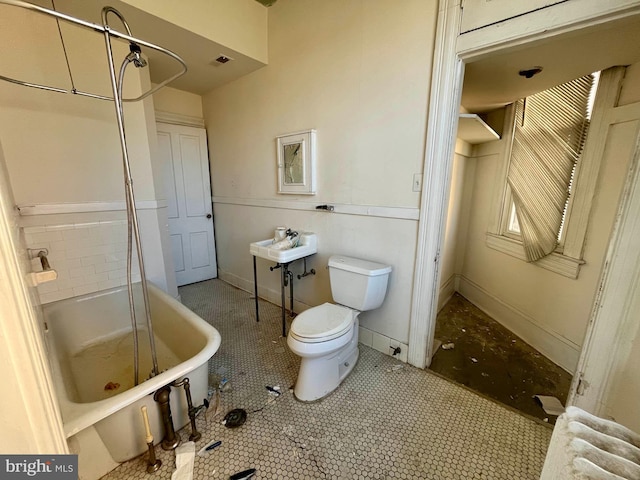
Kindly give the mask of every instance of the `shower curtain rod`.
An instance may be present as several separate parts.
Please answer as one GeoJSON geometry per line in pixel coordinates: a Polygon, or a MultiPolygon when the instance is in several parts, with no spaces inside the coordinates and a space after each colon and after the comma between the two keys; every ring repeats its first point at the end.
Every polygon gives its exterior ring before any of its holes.
{"type": "MultiPolygon", "coordinates": [[[[111,28],[107,22],[106,16],[103,12],[103,25],[92,23],[60,12],[19,0],[0,0],[0,4],[4,4],[18,7],[54,17],[61,20],[101,33],[107,33],[111,36],[125,40],[129,42],[155,50],[165,54],[176,60],[181,66],[181,71],[173,75],[137,97],[133,98],[122,98],[121,100],[127,102],[134,102],[142,100],[160,89],[177,78],[183,75],[187,70],[187,66],[181,57],[167,49],[132,36],[127,24],[125,20],[114,10],[108,10],[118,15],[128,33],[125,34],[111,28]]],[[[1,75],[0,79],[14,84],[61,93],[69,93],[104,100],[113,101],[115,98],[93,93],[81,91],[74,88],[70,90],[62,88],[28,82],[1,75]]]]}

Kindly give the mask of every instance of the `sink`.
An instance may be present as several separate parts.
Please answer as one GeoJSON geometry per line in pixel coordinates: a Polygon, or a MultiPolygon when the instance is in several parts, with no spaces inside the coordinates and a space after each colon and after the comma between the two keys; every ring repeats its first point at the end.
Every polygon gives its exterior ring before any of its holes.
{"type": "Polygon", "coordinates": [[[286,250],[280,250],[271,248],[274,239],[270,239],[254,242],[250,244],[250,253],[255,256],[280,263],[288,263],[301,258],[317,253],[317,235],[314,233],[301,233],[298,246],[294,248],[286,250]]]}

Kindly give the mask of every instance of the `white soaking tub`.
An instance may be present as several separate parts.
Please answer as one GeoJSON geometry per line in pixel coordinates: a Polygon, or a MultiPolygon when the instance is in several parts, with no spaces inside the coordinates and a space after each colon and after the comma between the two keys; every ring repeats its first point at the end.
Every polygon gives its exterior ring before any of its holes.
{"type": "MultiPolygon", "coordinates": [[[[145,433],[140,409],[143,404],[147,406],[153,436],[156,444],[164,438],[164,429],[158,406],[153,399],[153,392],[175,380],[189,378],[194,405],[200,405],[207,394],[208,382],[208,361],[219,348],[221,338],[218,331],[165,292],[150,284],[148,290],[160,374],[147,380],[152,369],[151,359],[140,284],[135,284],[136,314],[139,329],[140,385],[134,386],[132,333],[127,288],[122,287],[44,305],[45,334],[56,391],[60,405],[65,433],[68,438],[93,425],[114,460],[121,463],[146,451],[145,433]]],[[[184,389],[171,387],[170,402],[174,425],[176,430],[189,423],[184,389]]]]}

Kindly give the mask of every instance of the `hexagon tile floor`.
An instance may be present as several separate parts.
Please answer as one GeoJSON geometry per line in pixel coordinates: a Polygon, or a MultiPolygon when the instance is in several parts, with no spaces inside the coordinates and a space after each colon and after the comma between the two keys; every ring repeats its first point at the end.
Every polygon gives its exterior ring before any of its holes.
{"type": "MultiPolygon", "coordinates": [[[[538,479],[551,435],[551,429],[426,371],[409,366],[360,344],[360,359],[352,372],[337,390],[321,401],[308,404],[297,402],[289,388],[295,383],[299,359],[287,349],[286,339],[280,337],[280,308],[260,300],[261,322],[255,322],[254,302],[248,294],[217,279],[180,288],[183,303],[220,330],[222,345],[209,364],[211,383],[217,385],[221,377],[229,378],[230,390],[220,392],[222,411],[215,417],[212,411],[197,418],[197,425],[202,435],[196,449],[213,440],[222,440],[222,445],[204,456],[196,458],[193,474],[195,480],[226,479],[234,473],[251,468],[258,470],[253,479],[461,479],[516,480],[538,479]],[[220,424],[224,414],[234,408],[245,408],[249,419],[240,427],[231,430],[220,424]],[[277,398],[269,393],[265,386],[281,386],[283,394],[277,398]]],[[[154,474],[145,473],[146,455],[124,463],[103,479],[170,479],[175,467],[175,454],[155,448],[164,465],[154,474]]],[[[188,426],[179,432],[185,442],[190,432],[188,426]]]]}

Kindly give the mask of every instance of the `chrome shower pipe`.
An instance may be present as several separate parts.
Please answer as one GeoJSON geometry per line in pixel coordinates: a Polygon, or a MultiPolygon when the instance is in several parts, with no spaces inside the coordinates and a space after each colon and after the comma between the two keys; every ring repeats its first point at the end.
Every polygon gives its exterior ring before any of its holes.
{"type": "MultiPolygon", "coordinates": [[[[142,100],[165,86],[172,81],[186,73],[187,69],[186,63],[176,54],[165,48],[132,36],[128,25],[120,13],[111,7],[104,7],[109,10],[102,13],[104,25],[94,23],[79,19],[75,17],[43,7],[19,0],[0,0],[0,4],[15,6],[46,15],[110,36],[118,38],[166,54],[178,62],[181,67],[180,71],[135,98],[121,98],[122,102],[133,102],[142,100]],[[111,28],[106,21],[107,13],[115,13],[122,21],[127,33],[120,32],[111,28]]],[[[5,81],[23,86],[61,93],[74,94],[107,101],[116,101],[115,96],[111,97],[94,93],[77,90],[39,84],[20,80],[0,75],[0,79],[5,81]]]]}
{"type": "MultiPolygon", "coordinates": [[[[127,261],[130,268],[132,253],[131,236],[135,241],[141,279],[145,316],[148,332],[153,365],[152,376],[158,375],[159,371],[149,303],[146,276],[139,230],[139,225],[137,213],[135,206],[135,198],[124,125],[124,115],[122,99],[122,89],[124,81],[124,74],[126,67],[130,62],[129,57],[125,58],[120,70],[119,80],[116,76],[110,35],[107,28],[104,33],[111,84],[114,97],[114,103],[122,153],[123,167],[125,178],[125,189],[128,225],[128,244],[127,261]]],[[[127,280],[129,293],[130,309],[134,317],[133,295],[130,269],[128,270],[127,280]]],[[[103,11],[103,19],[106,19],[106,12],[107,6],[103,11]]],[[[115,11],[110,6],[108,11],[115,11]]],[[[135,381],[139,380],[136,376],[135,381]]]]}
{"type": "Polygon", "coordinates": [[[69,90],[62,88],[28,82],[0,75],[0,79],[11,83],[58,93],[69,93],[114,102],[120,142],[122,150],[128,230],[127,280],[134,341],[135,385],[139,382],[137,327],[131,277],[132,249],[132,240],[135,239],[139,262],[146,321],[148,330],[153,364],[152,376],[158,375],[159,371],[150,312],[147,284],[141,245],[138,220],[125,132],[123,102],[133,102],[142,100],[188,71],[185,62],[176,54],[155,44],[133,37],[128,24],[120,12],[110,6],[102,9],[102,25],[88,22],[72,16],[19,0],[0,0],[0,4],[19,7],[56,18],[104,34],[113,97],[73,89],[69,90]],[[126,66],[133,61],[138,66],[143,66],[145,61],[140,58],[140,46],[161,52],[176,60],[182,66],[180,71],[135,98],[123,98],[122,91],[126,66]],[[116,77],[111,40],[112,36],[129,42],[131,53],[125,58],[120,71],[119,81],[116,77]],[[126,34],[114,30],[109,26],[107,17],[111,13],[118,17],[126,30],[126,34]]]}

